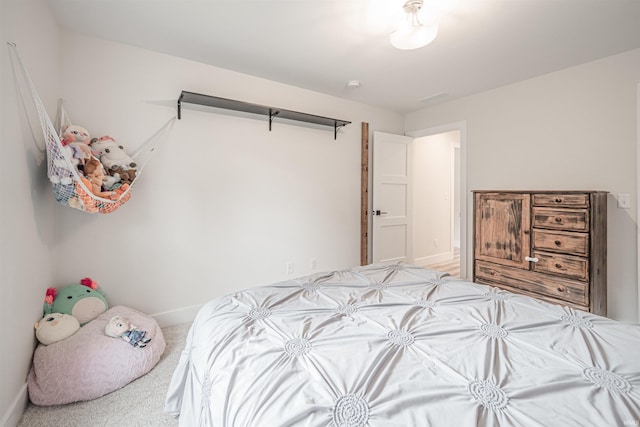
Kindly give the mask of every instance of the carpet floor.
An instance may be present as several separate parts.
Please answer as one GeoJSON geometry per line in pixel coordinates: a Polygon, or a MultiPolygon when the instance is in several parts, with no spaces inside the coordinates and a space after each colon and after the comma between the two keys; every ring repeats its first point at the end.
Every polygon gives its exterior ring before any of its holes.
{"type": "Polygon", "coordinates": [[[64,405],[45,407],[29,404],[19,422],[17,427],[103,427],[139,427],[178,426],[177,420],[163,412],[165,396],[171,377],[180,357],[191,322],[161,329],[167,346],[159,362],[151,371],[122,388],[95,400],[64,405]]]}

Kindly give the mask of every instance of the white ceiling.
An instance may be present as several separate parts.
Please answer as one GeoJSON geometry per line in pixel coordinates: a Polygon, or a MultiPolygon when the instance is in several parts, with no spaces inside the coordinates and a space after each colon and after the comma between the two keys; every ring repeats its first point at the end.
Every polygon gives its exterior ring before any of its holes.
{"type": "Polygon", "coordinates": [[[59,23],[69,30],[173,55],[280,82],[401,112],[405,112],[479,92],[640,47],[640,0],[425,0],[425,4],[432,2],[450,2],[449,9],[442,9],[438,37],[428,46],[412,51],[402,51],[392,48],[388,39],[391,18],[399,13],[404,0],[48,0],[59,23]],[[346,88],[349,80],[360,80],[361,86],[357,89],[346,88]],[[428,103],[419,100],[438,95],[428,103]]]}

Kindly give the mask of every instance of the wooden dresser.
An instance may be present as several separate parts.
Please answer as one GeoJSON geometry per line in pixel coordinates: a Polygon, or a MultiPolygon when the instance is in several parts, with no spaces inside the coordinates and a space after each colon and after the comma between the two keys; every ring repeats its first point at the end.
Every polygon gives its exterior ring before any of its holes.
{"type": "Polygon", "coordinates": [[[605,316],[607,308],[606,257],[607,192],[595,191],[545,191],[527,192],[505,191],[474,191],[474,261],[473,278],[475,282],[498,287],[517,293],[525,294],[550,302],[569,306],[605,316]]]}

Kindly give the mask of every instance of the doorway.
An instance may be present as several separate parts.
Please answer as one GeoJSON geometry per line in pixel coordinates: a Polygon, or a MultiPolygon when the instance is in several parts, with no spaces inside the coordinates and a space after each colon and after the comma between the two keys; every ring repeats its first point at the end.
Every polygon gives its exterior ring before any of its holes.
{"type": "MultiPolygon", "coordinates": [[[[459,212],[459,222],[453,221],[454,244],[459,242],[459,263],[460,271],[459,278],[468,279],[467,256],[468,227],[467,222],[467,210],[468,196],[466,186],[466,122],[462,121],[441,126],[419,130],[406,134],[411,139],[447,133],[457,131],[459,142],[459,150],[455,151],[453,156],[459,156],[456,161],[459,166],[454,178],[454,190],[451,192],[460,195],[451,201],[455,206],[456,200],[459,205],[454,207],[455,212],[459,212]],[[458,229],[456,234],[456,222],[458,229]]],[[[373,191],[369,192],[374,173],[369,168],[371,152],[369,150],[369,139],[368,124],[363,122],[362,145],[362,169],[361,192],[361,261],[362,265],[377,261],[373,256],[372,232],[371,209],[379,209],[373,207],[372,196],[373,191]]],[[[413,241],[413,232],[409,238],[413,241]]],[[[413,160],[410,166],[413,170],[413,160]]],[[[413,203],[409,199],[406,203],[413,203]]],[[[413,242],[409,245],[413,248],[413,242]]]]}
{"type": "Polygon", "coordinates": [[[451,262],[459,264],[459,277],[467,280],[467,203],[466,174],[466,122],[463,121],[416,131],[406,134],[414,139],[414,171],[420,171],[415,174],[414,186],[418,186],[420,182],[436,182],[437,185],[428,186],[426,198],[414,193],[414,218],[418,217],[420,210],[431,210],[430,217],[437,217],[438,231],[432,224],[424,223],[421,228],[416,222],[414,236],[415,260],[417,265],[424,265],[437,269],[445,268],[455,270],[451,262]],[[448,176],[438,183],[437,175],[422,172],[428,168],[436,168],[448,176]],[[436,159],[427,160],[427,156],[437,154],[436,159]],[[420,151],[424,151],[424,155],[419,155],[420,151]],[[417,203],[423,203],[422,208],[417,203]]]}
{"type": "Polygon", "coordinates": [[[414,264],[449,273],[453,276],[460,277],[460,130],[445,132],[413,139],[413,244],[414,264]]]}

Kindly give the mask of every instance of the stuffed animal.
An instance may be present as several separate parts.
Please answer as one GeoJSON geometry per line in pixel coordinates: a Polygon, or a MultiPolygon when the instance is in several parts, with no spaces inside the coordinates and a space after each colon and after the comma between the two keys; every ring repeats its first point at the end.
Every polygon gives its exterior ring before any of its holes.
{"type": "Polygon", "coordinates": [[[63,128],[61,136],[62,136],[61,141],[62,145],[65,146],[72,142],[80,142],[88,145],[91,140],[89,132],[84,128],[80,126],[76,125],[70,125],[63,128]]]}
{"type": "Polygon", "coordinates": [[[118,145],[112,137],[108,136],[103,136],[99,138],[93,138],[90,143],[91,148],[99,155],[100,160],[107,169],[111,170],[120,166],[126,169],[134,169],[137,165],[133,159],[124,151],[124,147],[122,145],[118,145]]]}
{"type": "Polygon", "coordinates": [[[129,184],[123,184],[114,190],[118,194],[113,203],[102,203],[98,210],[101,213],[105,214],[113,212],[129,200],[131,196],[131,192],[126,191],[130,189],[129,184]]]}
{"type": "Polygon", "coordinates": [[[80,325],[77,319],[69,314],[57,313],[52,313],[44,316],[40,321],[35,323],[35,333],[38,340],[44,345],[49,345],[59,341],[61,341],[73,335],[80,329],[80,325]]]}
{"type": "Polygon", "coordinates": [[[147,331],[142,331],[138,329],[127,320],[120,316],[113,316],[107,324],[105,328],[105,334],[111,337],[121,338],[134,347],[143,348],[152,340],[149,338],[145,337],[147,331]]]}
{"type": "MultiPolygon", "coordinates": [[[[75,181],[74,184],[75,191],[75,195],[69,198],[68,203],[71,207],[87,212],[91,213],[95,213],[99,211],[98,206],[97,200],[89,193],[82,186],[79,181],[75,181]]],[[[86,188],[91,192],[91,184],[85,176],[80,175],[80,179],[86,188]]]]}
{"type": "Polygon", "coordinates": [[[71,163],[81,169],[87,159],[92,158],[92,152],[89,145],[91,140],[89,132],[83,127],[75,125],[71,125],[64,128],[61,135],[61,142],[71,163]]]}
{"type": "Polygon", "coordinates": [[[104,168],[102,164],[99,160],[99,159],[94,156],[92,156],[87,162],[86,166],[84,171],[85,175],[93,174],[97,171],[102,172],[102,175],[104,175],[104,168]]]}
{"type": "Polygon", "coordinates": [[[121,177],[119,173],[113,173],[109,172],[109,173],[110,174],[105,176],[103,182],[103,186],[106,191],[113,191],[121,186],[122,186],[121,179],[121,177]]]}
{"type": "Polygon", "coordinates": [[[137,173],[135,169],[126,169],[120,166],[109,169],[108,173],[113,176],[118,176],[122,184],[129,184],[129,185],[133,182],[135,178],[137,173]]]}
{"type": "Polygon", "coordinates": [[[79,284],[74,284],[65,286],[59,289],[55,288],[48,288],[46,292],[44,307],[44,314],[58,313],[69,314],[76,318],[79,322],[81,326],[96,318],[108,309],[108,304],[98,283],[89,278],[83,278],[79,284]]]}
{"type": "Polygon", "coordinates": [[[72,182],[68,184],[58,183],[54,183],[53,188],[54,196],[57,201],[64,203],[71,197],[75,194],[75,188],[72,182]]]}
{"type": "Polygon", "coordinates": [[[114,191],[103,191],[104,180],[105,178],[103,165],[97,158],[92,156],[84,165],[84,172],[86,180],[82,180],[88,188],[95,195],[102,198],[113,198],[117,197],[117,193],[114,191]],[[86,185],[88,181],[89,185],[86,185]]]}

